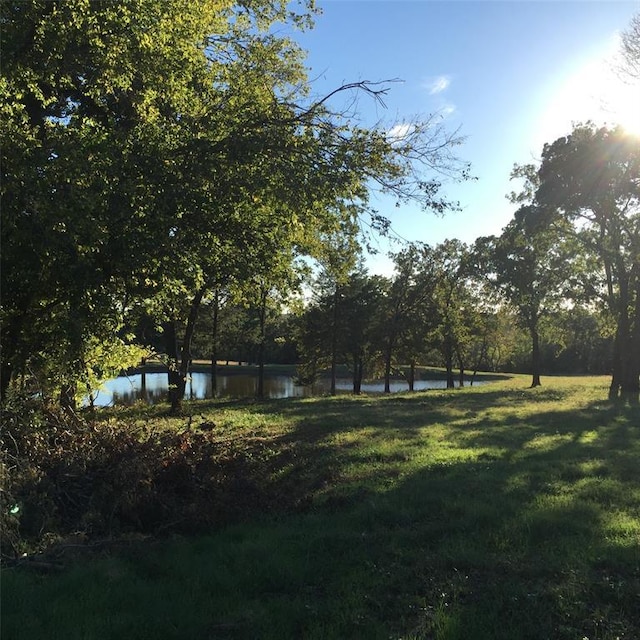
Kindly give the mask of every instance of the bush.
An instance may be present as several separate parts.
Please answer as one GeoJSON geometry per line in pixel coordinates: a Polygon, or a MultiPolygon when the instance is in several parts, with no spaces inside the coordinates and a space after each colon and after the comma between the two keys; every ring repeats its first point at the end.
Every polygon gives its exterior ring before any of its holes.
{"type": "Polygon", "coordinates": [[[150,534],[169,531],[190,532],[240,519],[247,511],[268,508],[270,503],[264,485],[255,480],[261,457],[216,441],[214,432],[185,429],[181,432],[149,430],[121,421],[97,421],[56,409],[44,408],[31,399],[14,399],[2,409],[3,428],[0,440],[0,461],[3,479],[0,525],[5,555],[14,556],[43,547],[46,543],[72,534],[83,533],[92,538],[106,537],[131,532],[150,534]]]}

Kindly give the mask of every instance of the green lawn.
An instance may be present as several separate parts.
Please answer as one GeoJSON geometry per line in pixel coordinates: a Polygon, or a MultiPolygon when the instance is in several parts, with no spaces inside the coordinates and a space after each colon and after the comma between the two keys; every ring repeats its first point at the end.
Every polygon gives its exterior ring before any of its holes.
{"type": "MultiPolygon", "coordinates": [[[[190,405],[192,430],[215,422],[215,436],[246,458],[242,490],[256,496],[255,510],[198,536],[168,536],[75,555],[58,574],[42,574],[20,567],[5,569],[2,580],[2,639],[242,639],[344,639],[359,638],[615,640],[640,638],[640,407],[608,403],[606,378],[545,378],[543,388],[527,389],[528,378],[518,377],[480,387],[378,397],[340,397],[265,402],[206,402],[190,405]]],[[[143,417],[140,407],[116,411],[118,417],[183,429],[186,420],[161,416],[157,407],[143,417]]]]}

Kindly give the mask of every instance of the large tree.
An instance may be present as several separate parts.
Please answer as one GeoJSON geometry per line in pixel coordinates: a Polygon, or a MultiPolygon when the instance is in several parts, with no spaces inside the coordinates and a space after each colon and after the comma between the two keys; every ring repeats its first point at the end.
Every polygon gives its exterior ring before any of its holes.
{"type": "Polygon", "coordinates": [[[300,49],[272,28],[277,21],[306,25],[312,3],[302,3],[300,15],[292,13],[288,2],[273,0],[236,3],[230,0],[125,0],[118,2],[16,0],[2,3],[3,76],[0,86],[2,125],[13,146],[3,145],[2,391],[17,374],[36,369],[38,361],[57,363],[61,379],[76,380],[86,369],[88,345],[116,340],[129,310],[141,304],[163,324],[177,409],[184,384],[198,309],[224,277],[242,279],[272,263],[275,254],[290,256],[317,251],[317,238],[343,220],[360,221],[367,215],[384,228],[384,222],[369,207],[368,194],[372,184],[400,200],[414,199],[438,212],[453,204],[440,197],[438,172],[465,177],[466,167],[457,163],[451,152],[462,140],[429,120],[404,126],[402,136],[392,134],[389,127],[364,128],[330,105],[336,93],[359,90],[379,100],[388,88],[363,82],[342,86],[327,97],[311,98],[300,49]]]}
{"type": "Polygon", "coordinates": [[[575,254],[562,234],[558,234],[558,228],[550,228],[541,221],[539,211],[530,205],[520,207],[499,237],[480,238],[476,241],[475,248],[480,268],[489,282],[515,311],[520,322],[529,335],[531,342],[531,361],[532,387],[541,386],[540,319],[558,307],[565,298],[565,286],[569,281],[573,271],[572,258],[575,254]]]}
{"type": "Polygon", "coordinates": [[[390,381],[394,360],[400,359],[409,364],[408,388],[413,392],[415,380],[415,369],[419,358],[426,352],[427,336],[433,331],[438,320],[434,300],[436,280],[433,257],[433,251],[429,246],[415,243],[392,255],[395,271],[385,296],[382,312],[381,340],[384,353],[384,376],[385,392],[390,392],[390,381]]]}
{"type": "Polygon", "coordinates": [[[544,146],[538,177],[539,183],[535,196],[549,224],[553,224],[555,216],[571,222],[583,251],[598,256],[603,276],[603,296],[615,321],[616,327],[610,396],[615,397],[621,394],[637,396],[640,390],[640,140],[621,129],[597,128],[591,125],[578,125],[570,134],[544,146]]]}
{"type": "Polygon", "coordinates": [[[474,326],[480,318],[477,291],[473,282],[473,269],[470,250],[467,245],[455,239],[448,239],[436,246],[433,250],[434,273],[435,277],[434,298],[438,324],[433,336],[441,353],[446,372],[446,380],[447,388],[454,388],[455,384],[453,371],[454,363],[459,365],[459,385],[463,386],[467,355],[475,330],[474,326]]]}

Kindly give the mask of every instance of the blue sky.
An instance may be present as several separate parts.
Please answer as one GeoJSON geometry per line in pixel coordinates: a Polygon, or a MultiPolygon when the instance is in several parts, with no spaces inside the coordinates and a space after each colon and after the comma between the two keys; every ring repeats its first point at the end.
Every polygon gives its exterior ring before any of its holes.
{"type": "MultiPolygon", "coordinates": [[[[610,65],[618,46],[619,32],[627,28],[632,16],[640,11],[640,1],[528,1],[317,0],[322,11],[313,30],[294,37],[308,53],[307,64],[315,93],[324,94],[346,82],[400,78],[404,82],[392,84],[383,109],[361,96],[357,107],[364,124],[403,122],[440,111],[450,129],[458,128],[468,138],[457,154],[471,163],[477,182],[446,186],[447,195],[460,201],[464,211],[439,218],[408,205],[398,209],[384,199],[374,201],[378,209],[391,218],[394,229],[404,238],[435,244],[453,236],[470,243],[480,235],[499,234],[515,209],[504,196],[518,185],[508,180],[513,163],[528,163],[538,158],[543,144],[571,131],[571,123],[590,118],[600,123],[622,119],[640,132],[640,88],[622,85],[610,65]]],[[[368,261],[371,270],[389,274],[391,264],[381,256],[368,261]]],[[[379,243],[382,255],[388,250],[385,242],[379,243]]],[[[341,107],[341,97],[333,106],[341,107]]]]}

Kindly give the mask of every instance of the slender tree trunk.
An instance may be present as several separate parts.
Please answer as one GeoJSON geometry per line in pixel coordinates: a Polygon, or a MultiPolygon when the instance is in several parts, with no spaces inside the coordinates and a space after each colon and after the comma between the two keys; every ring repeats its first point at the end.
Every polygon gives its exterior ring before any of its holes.
{"type": "Polygon", "coordinates": [[[416,366],[415,361],[411,361],[410,365],[409,380],[409,392],[413,392],[415,388],[415,368],[416,366]]]}
{"type": "Polygon", "coordinates": [[[392,357],[393,345],[391,340],[389,340],[386,346],[385,351],[385,361],[384,384],[384,393],[390,393],[390,381],[391,371],[392,357]]]}
{"type": "Polygon", "coordinates": [[[182,409],[182,402],[185,396],[186,384],[192,359],[191,344],[196,325],[197,318],[201,302],[205,292],[204,286],[195,295],[191,303],[190,310],[180,351],[180,355],[178,358],[178,350],[176,326],[175,321],[168,323],[166,341],[167,355],[169,359],[169,398],[172,414],[179,414],[182,409]]]}
{"type": "Polygon", "coordinates": [[[13,374],[13,368],[10,362],[3,361],[0,370],[0,383],[1,393],[0,398],[3,402],[6,399],[9,388],[10,382],[12,378],[13,374]]]}
{"type": "Polygon", "coordinates": [[[532,360],[531,358],[532,379],[531,388],[541,386],[540,369],[540,353],[539,336],[536,323],[530,325],[530,334],[532,342],[532,360]]]}
{"type": "Polygon", "coordinates": [[[331,370],[330,395],[335,396],[336,392],[337,362],[338,323],[338,305],[340,293],[338,285],[336,285],[333,304],[333,317],[332,334],[331,338],[332,342],[331,347],[331,370]]]}
{"type": "Polygon", "coordinates": [[[451,339],[448,335],[445,339],[444,349],[446,373],[446,388],[449,389],[455,388],[455,385],[453,373],[453,348],[451,339]]]}
{"type": "Polygon", "coordinates": [[[201,303],[206,289],[204,287],[197,292],[192,301],[181,349],[181,364],[180,371],[183,383],[183,397],[186,386],[186,381],[189,374],[192,363],[192,357],[191,346],[196,327],[197,319],[201,303]]]}
{"type": "Polygon", "coordinates": [[[23,315],[19,315],[2,324],[0,355],[1,360],[0,373],[0,400],[5,401],[12,379],[22,373],[22,377],[24,382],[25,364],[26,366],[25,358],[18,353],[18,347],[24,323],[27,316],[25,307],[23,315]]]}
{"type": "Polygon", "coordinates": [[[213,308],[213,318],[211,356],[211,375],[212,397],[216,398],[218,394],[217,365],[217,350],[218,327],[219,305],[219,292],[217,289],[214,293],[213,308]]]}
{"type": "Polygon", "coordinates": [[[353,379],[353,394],[358,396],[361,392],[362,381],[364,370],[364,366],[363,361],[361,356],[354,356],[353,379]]]}
{"type": "Polygon", "coordinates": [[[163,333],[167,358],[168,393],[168,400],[171,406],[171,413],[178,413],[181,409],[181,403],[184,391],[184,385],[180,391],[181,384],[178,352],[176,322],[174,319],[165,323],[163,333]]]}
{"type": "Polygon", "coordinates": [[[147,391],[146,382],[147,382],[146,377],[146,358],[143,357],[141,361],[141,395],[143,400],[146,400],[146,389],[147,391]]]}
{"type": "Polygon", "coordinates": [[[264,364],[265,344],[266,334],[265,330],[266,322],[266,307],[268,292],[264,289],[261,293],[260,307],[259,312],[259,319],[260,335],[258,349],[258,374],[257,397],[260,399],[264,398],[264,364]]]}
{"type": "Polygon", "coordinates": [[[465,383],[464,380],[464,373],[465,371],[464,362],[459,348],[456,348],[456,355],[459,365],[459,388],[463,388],[465,383]]]}
{"type": "Polygon", "coordinates": [[[76,382],[64,382],[60,391],[59,400],[60,406],[64,411],[73,413],[77,409],[76,398],[77,386],[76,382]]]}
{"type": "Polygon", "coordinates": [[[472,387],[474,383],[477,373],[481,365],[482,361],[486,354],[487,348],[487,340],[485,335],[480,349],[478,357],[474,365],[474,370],[471,377],[470,386],[472,387]]]}

